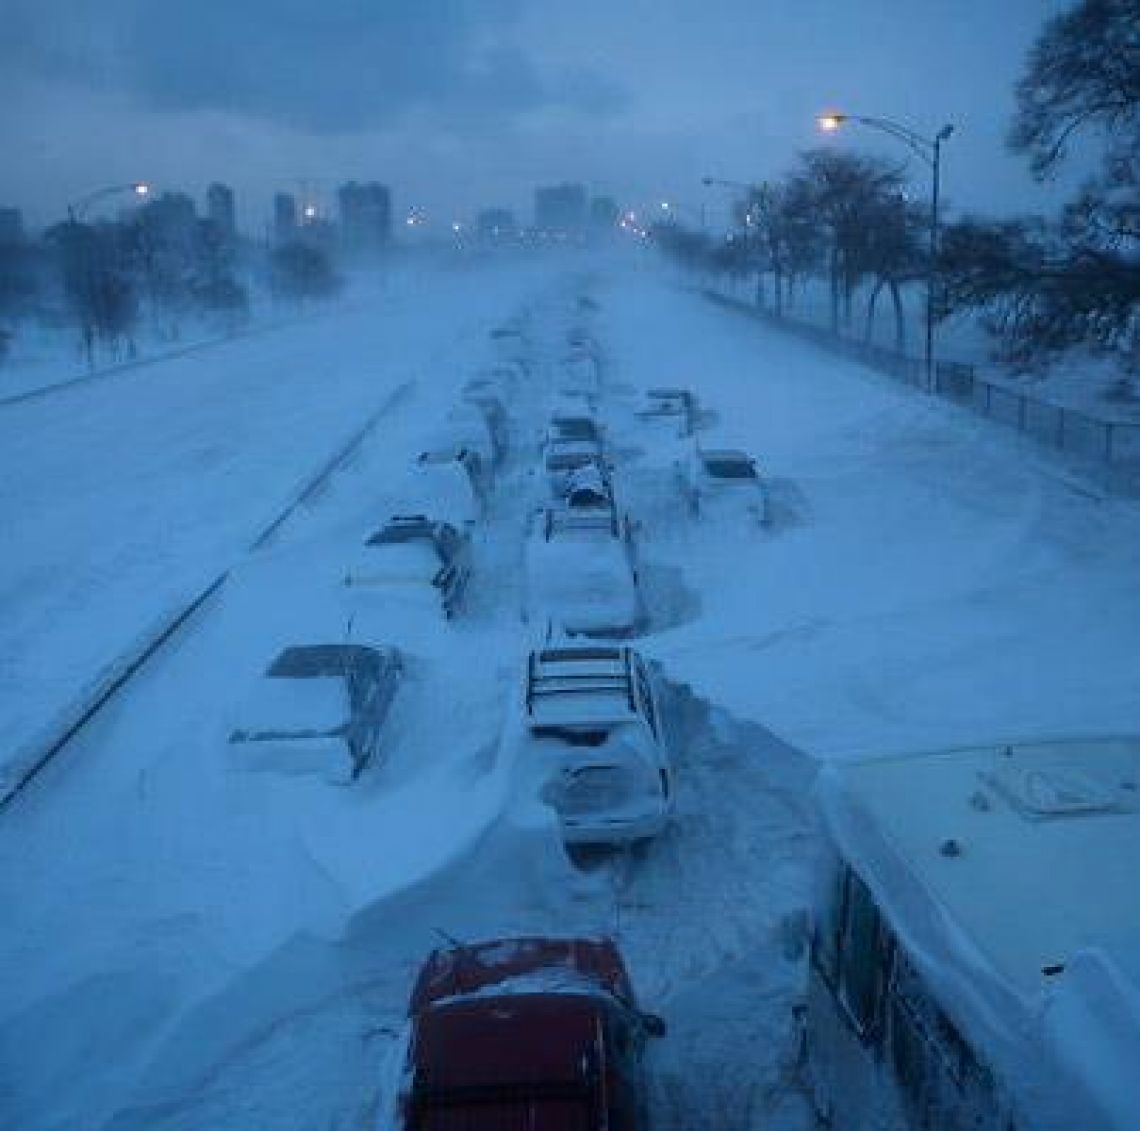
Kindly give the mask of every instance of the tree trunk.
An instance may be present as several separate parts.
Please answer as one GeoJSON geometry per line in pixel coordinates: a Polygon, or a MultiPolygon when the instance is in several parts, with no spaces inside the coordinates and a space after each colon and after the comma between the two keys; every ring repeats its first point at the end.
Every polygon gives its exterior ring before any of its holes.
{"type": "Polygon", "coordinates": [[[892,278],[888,281],[895,314],[896,336],[896,351],[900,354],[905,353],[905,322],[900,290],[897,280],[892,278]]]}
{"type": "Polygon", "coordinates": [[[834,334],[839,335],[840,299],[840,282],[837,257],[833,252],[830,261],[830,297],[831,329],[834,334]]]}
{"type": "Polygon", "coordinates": [[[865,343],[870,343],[872,338],[875,310],[878,297],[885,283],[884,279],[880,277],[876,282],[868,298],[864,337],[865,343]]]}

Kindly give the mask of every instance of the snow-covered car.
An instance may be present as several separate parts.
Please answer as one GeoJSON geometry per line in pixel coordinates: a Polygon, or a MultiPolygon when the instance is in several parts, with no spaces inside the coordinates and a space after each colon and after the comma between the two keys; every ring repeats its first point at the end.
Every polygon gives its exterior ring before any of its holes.
{"type": "Polygon", "coordinates": [[[733,516],[746,515],[759,524],[768,521],[767,490],[755,459],[745,452],[737,449],[707,449],[696,447],[677,466],[681,492],[691,513],[695,515],[713,515],[721,512],[733,516]]]}
{"type": "Polygon", "coordinates": [[[577,510],[596,511],[600,510],[611,511],[615,508],[612,483],[606,469],[598,463],[589,463],[570,472],[566,478],[564,496],[567,507],[577,510]]]}
{"type": "Polygon", "coordinates": [[[509,418],[502,399],[496,392],[484,387],[473,387],[469,385],[463,392],[464,401],[478,410],[484,419],[490,440],[495,467],[500,466],[505,459],[509,448],[509,418]]]}
{"type": "Polygon", "coordinates": [[[505,325],[491,329],[490,334],[497,356],[500,360],[509,364],[517,364],[525,370],[529,368],[529,359],[531,348],[528,338],[523,329],[517,325],[505,325]]]}
{"type": "Polygon", "coordinates": [[[401,486],[401,505],[409,512],[424,513],[449,522],[458,529],[471,529],[484,513],[487,488],[487,477],[481,457],[477,453],[463,447],[448,446],[426,450],[418,456],[408,483],[401,486]]]}
{"type": "Polygon", "coordinates": [[[500,363],[481,370],[473,377],[466,381],[463,387],[463,393],[482,393],[496,396],[509,401],[517,391],[519,383],[525,376],[522,366],[514,364],[500,363]]]}
{"type": "Polygon", "coordinates": [[[647,390],[645,403],[637,413],[638,417],[647,423],[664,424],[674,436],[685,437],[692,435],[696,427],[698,408],[696,396],[691,390],[679,387],[659,387],[647,390]]]}
{"type": "Polygon", "coordinates": [[[381,591],[405,604],[421,593],[425,600],[438,603],[446,617],[451,618],[460,608],[465,597],[471,574],[471,540],[468,533],[446,522],[434,521],[423,515],[394,516],[366,540],[364,552],[347,572],[344,579],[346,586],[381,591]]]}
{"type": "Polygon", "coordinates": [[[608,939],[565,939],[529,937],[468,943],[432,953],[418,975],[409,1006],[410,1030],[396,1117],[403,1131],[442,1131],[453,1128],[514,1128],[648,1131],[649,1122],[642,1062],[647,1038],[664,1035],[665,1022],[638,1009],[629,977],[616,945],[608,939]]]}
{"type": "Polygon", "coordinates": [[[574,390],[596,396],[601,389],[601,367],[598,355],[590,349],[575,348],[562,360],[560,386],[568,390],[574,390]]]}
{"type": "Polygon", "coordinates": [[[478,457],[478,467],[483,489],[489,489],[492,483],[494,469],[498,456],[495,439],[488,418],[477,405],[464,401],[449,411],[435,426],[428,435],[428,446],[435,449],[458,449],[467,451],[478,457]]]}
{"type": "Polygon", "coordinates": [[[547,487],[552,498],[559,499],[564,498],[571,478],[576,473],[589,466],[601,466],[605,458],[601,444],[591,440],[560,440],[545,444],[543,451],[543,467],[547,487]]]}
{"type": "Polygon", "coordinates": [[[603,440],[602,428],[597,419],[591,412],[576,412],[571,409],[556,408],[551,414],[546,433],[545,443],[551,443],[570,440],[591,441],[601,444],[603,440]]]}
{"type": "Polygon", "coordinates": [[[610,507],[591,509],[558,505],[543,507],[537,514],[525,547],[526,616],[536,623],[553,625],[568,634],[621,639],[635,634],[642,628],[645,617],[638,584],[635,546],[631,523],[610,507]]]}
{"type": "Polygon", "coordinates": [[[552,414],[541,442],[543,463],[549,489],[554,497],[563,497],[570,474],[592,464],[602,465],[605,460],[602,431],[595,417],[588,413],[559,410],[552,414]]]}
{"type": "Polygon", "coordinates": [[[355,779],[369,764],[380,760],[382,729],[402,677],[402,660],[398,649],[345,644],[297,645],[283,650],[269,666],[241,709],[241,723],[228,737],[244,768],[269,769],[292,774],[315,773],[339,785],[355,779]]]}
{"type": "Polygon", "coordinates": [[[565,843],[582,845],[625,844],[657,836],[667,823],[674,805],[671,757],[652,676],[638,653],[629,647],[563,644],[534,651],[528,657],[524,690],[525,745],[519,757],[527,760],[527,776],[541,782],[540,798],[556,812],[565,843]]]}

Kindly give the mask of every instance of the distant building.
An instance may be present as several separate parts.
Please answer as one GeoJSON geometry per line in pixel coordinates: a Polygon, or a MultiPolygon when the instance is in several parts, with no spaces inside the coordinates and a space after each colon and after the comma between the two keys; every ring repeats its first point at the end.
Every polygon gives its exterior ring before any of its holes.
{"type": "Polygon", "coordinates": [[[24,233],[21,209],[10,207],[0,208],[0,244],[14,244],[24,242],[24,233]]]}
{"type": "Polygon", "coordinates": [[[342,242],[347,250],[354,251],[375,252],[387,246],[391,239],[391,193],[385,185],[374,182],[360,184],[350,181],[338,190],[338,195],[342,242]]]}
{"type": "Polygon", "coordinates": [[[292,194],[282,192],[275,194],[273,204],[273,234],[275,242],[282,243],[292,240],[296,235],[298,215],[296,200],[292,194]]]}
{"type": "Polygon", "coordinates": [[[479,212],[476,221],[476,228],[480,240],[487,243],[500,243],[513,241],[518,233],[513,212],[503,208],[491,208],[479,212]]]}
{"type": "Polygon", "coordinates": [[[599,196],[592,199],[590,203],[590,227],[596,231],[608,231],[616,228],[619,220],[619,209],[615,201],[611,197],[599,196]]]}
{"type": "Polygon", "coordinates": [[[565,183],[557,186],[537,188],[535,192],[535,226],[539,231],[558,236],[579,236],[585,232],[587,217],[587,192],[581,184],[565,183]]]}
{"type": "Polygon", "coordinates": [[[171,263],[190,261],[198,241],[198,226],[199,220],[194,200],[186,194],[175,192],[149,199],[135,210],[136,220],[152,255],[164,257],[171,263]]]}
{"type": "Polygon", "coordinates": [[[227,241],[232,242],[236,235],[235,200],[233,191],[226,185],[215,182],[208,187],[206,196],[207,202],[207,218],[215,227],[220,235],[227,241]]]}

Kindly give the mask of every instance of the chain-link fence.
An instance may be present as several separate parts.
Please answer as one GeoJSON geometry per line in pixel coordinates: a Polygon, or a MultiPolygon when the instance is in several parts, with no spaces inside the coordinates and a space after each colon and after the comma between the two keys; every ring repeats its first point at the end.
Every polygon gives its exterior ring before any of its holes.
{"type": "MultiPolygon", "coordinates": [[[[1140,423],[1112,420],[1050,402],[981,377],[972,364],[938,360],[934,368],[931,392],[1014,428],[1040,442],[1060,450],[1122,468],[1140,469],[1140,423]]],[[[843,355],[918,388],[926,388],[928,384],[924,360],[882,347],[838,336],[829,329],[773,314],[742,300],[708,289],[704,293],[714,300],[746,311],[757,317],[829,351],[843,355]]]]}

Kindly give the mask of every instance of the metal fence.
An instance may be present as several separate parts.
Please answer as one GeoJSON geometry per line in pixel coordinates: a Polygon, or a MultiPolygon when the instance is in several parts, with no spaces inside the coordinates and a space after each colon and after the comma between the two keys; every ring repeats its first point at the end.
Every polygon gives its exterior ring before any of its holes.
{"type": "MultiPolygon", "coordinates": [[[[1047,401],[979,376],[973,364],[939,360],[935,366],[931,392],[1017,430],[1050,447],[1118,467],[1140,468],[1140,423],[1111,420],[1047,401]]],[[[704,293],[715,301],[738,308],[829,351],[845,356],[918,388],[927,388],[924,360],[875,345],[841,337],[829,329],[774,314],[742,300],[707,288],[704,293]]]]}

